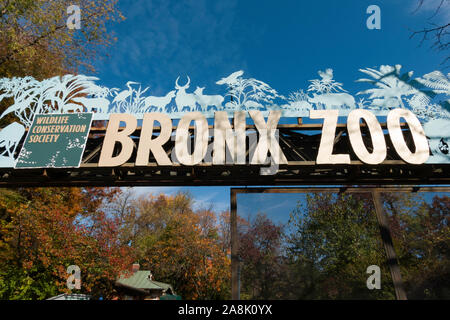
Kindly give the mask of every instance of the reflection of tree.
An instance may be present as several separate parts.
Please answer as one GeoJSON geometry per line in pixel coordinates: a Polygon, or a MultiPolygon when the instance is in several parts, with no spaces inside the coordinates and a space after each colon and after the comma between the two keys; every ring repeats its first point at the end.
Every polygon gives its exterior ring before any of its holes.
{"type": "Polygon", "coordinates": [[[299,205],[292,215],[290,225],[293,230],[289,239],[289,247],[292,276],[298,286],[292,290],[293,298],[332,299],[353,298],[365,299],[382,298],[393,298],[393,290],[391,282],[387,276],[389,272],[383,265],[384,257],[375,215],[372,204],[365,195],[357,195],[314,194],[308,195],[305,205],[299,205]],[[366,286],[367,275],[365,273],[366,268],[374,263],[382,268],[382,276],[383,290],[377,291],[368,290],[366,286]]]}
{"type": "MultiPolygon", "coordinates": [[[[394,298],[392,282],[389,271],[386,267],[384,250],[380,242],[380,236],[370,195],[358,194],[350,195],[314,194],[308,196],[305,204],[299,205],[292,215],[290,226],[292,230],[289,240],[290,282],[297,284],[288,288],[292,298],[334,299],[347,298],[394,298]],[[366,267],[373,264],[379,265],[382,270],[382,289],[370,291],[366,287],[365,282],[367,278],[366,267]]],[[[435,196],[430,202],[429,197],[405,193],[384,193],[381,198],[389,218],[389,223],[408,298],[413,299],[448,299],[450,295],[450,198],[446,196],[435,196]]]]}
{"type": "Polygon", "coordinates": [[[450,299],[450,294],[450,197],[435,195],[432,200],[427,202],[420,196],[393,194],[384,194],[385,207],[389,214],[392,233],[401,268],[402,276],[405,282],[408,298],[413,299],[450,299]]]}
{"type": "Polygon", "coordinates": [[[251,220],[245,230],[241,230],[239,237],[239,253],[242,263],[241,279],[242,283],[242,298],[259,299],[275,299],[283,298],[283,292],[280,288],[280,283],[283,277],[282,266],[282,242],[283,230],[282,226],[276,225],[264,214],[258,213],[255,218],[251,220]]]}
{"type": "Polygon", "coordinates": [[[359,94],[370,94],[370,98],[373,99],[377,98],[383,100],[386,105],[390,104],[395,108],[395,104],[388,103],[394,99],[399,103],[402,108],[405,108],[402,97],[413,94],[417,92],[409,83],[413,72],[410,72],[400,75],[401,66],[399,65],[394,66],[382,65],[379,70],[371,69],[373,68],[360,69],[360,71],[372,77],[372,79],[360,79],[356,82],[366,82],[375,86],[377,88],[368,89],[358,93],[359,94]]]}

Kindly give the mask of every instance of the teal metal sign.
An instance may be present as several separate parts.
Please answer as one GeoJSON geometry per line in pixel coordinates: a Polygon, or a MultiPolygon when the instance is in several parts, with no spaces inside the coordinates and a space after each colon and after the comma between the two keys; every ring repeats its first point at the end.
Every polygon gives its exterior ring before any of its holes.
{"type": "Polygon", "coordinates": [[[17,160],[15,168],[64,168],[79,167],[86,144],[91,125],[93,113],[71,113],[69,114],[39,114],[35,116],[32,124],[28,131],[25,141],[17,160]]]}

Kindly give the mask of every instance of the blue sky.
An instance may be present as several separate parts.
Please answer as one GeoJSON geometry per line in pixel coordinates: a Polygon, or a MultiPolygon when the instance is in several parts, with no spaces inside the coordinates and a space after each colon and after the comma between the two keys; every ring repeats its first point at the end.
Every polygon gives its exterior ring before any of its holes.
{"type": "MultiPolygon", "coordinates": [[[[414,70],[417,76],[436,70],[449,72],[440,65],[445,55],[429,48],[430,42],[419,46],[420,38],[410,39],[411,31],[421,29],[431,22],[448,22],[450,15],[449,5],[431,20],[427,20],[433,13],[440,0],[427,0],[421,12],[413,14],[418,0],[389,0],[379,1],[353,0],[329,1],[283,0],[276,1],[259,0],[119,0],[119,8],[127,19],[111,28],[118,40],[108,51],[109,56],[98,60],[95,64],[100,83],[109,87],[123,87],[127,81],[136,81],[147,87],[152,95],[162,95],[173,89],[176,77],[189,75],[192,80],[191,88],[197,86],[206,86],[205,93],[221,93],[223,89],[214,83],[221,78],[241,69],[245,71],[245,75],[265,81],[282,94],[308,87],[308,80],[317,78],[317,71],[329,68],[334,68],[334,78],[344,84],[344,88],[353,93],[364,88],[354,82],[362,75],[357,69],[368,67],[376,67],[382,64],[402,64],[404,71],[414,70]],[[381,8],[381,30],[369,30],[366,26],[366,8],[373,3],[381,8]]],[[[229,188],[221,187],[183,188],[190,191],[200,207],[212,203],[217,210],[227,209],[229,205],[229,188]]],[[[173,193],[181,188],[137,188],[138,194],[149,191],[173,193]]]]}

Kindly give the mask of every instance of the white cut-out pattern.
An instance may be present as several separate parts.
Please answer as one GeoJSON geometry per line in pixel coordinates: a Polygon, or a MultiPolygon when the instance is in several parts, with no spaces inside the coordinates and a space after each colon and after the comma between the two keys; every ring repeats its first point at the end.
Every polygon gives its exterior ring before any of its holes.
{"type": "Polygon", "coordinates": [[[234,111],[260,110],[264,112],[281,109],[284,117],[306,117],[311,109],[339,109],[344,113],[356,108],[372,109],[378,115],[384,115],[392,108],[406,108],[412,110],[426,125],[440,119],[438,137],[430,138],[430,144],[437,145],[434,152],[440,152],[450,161],[449,156],[442,152],[450,142],[450,82],[449,77],[438,70],[413,79],[413,71],[401,73],[401,65],[382,65],[378,68],[359,69],[369,78],[360,78],[357,82],[372,86],[352,95],[343,88],[343,84],[335,80],[333,69],[329,68],[324,71],[318,71],[319,79],[310,80],[306,90],[300,89],[283,96],[265,82],[252,78],[245,78],[242,70],[234,72],[216,82],[223,94],[215,94],[204,87],[196,85],[193,91],[190,77],[186,76],[184,84],[181,76],[175,80],[173,89],[163,96],[151,96],[149,87],[142,88],[141,83],[130,81],[125,84],[125,89],[109,88],[96,84],[98,78],[81,75],[67,75],[38,81],[32,77],[0,78],[0,102],[6,98],[11,98],[13,103],[0,115],[0,119],[12,113],[21,123],[12,124],[0,131],[0,156],[3,157],[0,166],[14,163],[15,149],[25,131],[17,126],[29,127],[36,113],[49,113],[94,112],[94,120],[107,120],[110,113],[130,113],[140,117],[147,112],[160,112],[169,114],[173,118],[181,118],[185,112],[200,111],[208,117],[213,117],[214,111],[225,110],[231,115],[234,111]],[[13,129],[17,131],[14,138],[8,132],[13,129]]]}

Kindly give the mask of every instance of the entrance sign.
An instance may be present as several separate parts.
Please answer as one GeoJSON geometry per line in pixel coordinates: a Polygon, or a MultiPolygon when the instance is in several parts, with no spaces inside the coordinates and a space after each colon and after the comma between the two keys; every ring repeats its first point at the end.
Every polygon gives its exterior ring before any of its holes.
{"type": "Polygon", "coordinates": [[[388,114],[387,120],[387,124],[391,137],[391,139],[397,152],[404,161],[413,164],[423,164],[429,157],[429,149],[426,137],[423,129],[419,121],[414,114],[412,114],[409,110],[401,109],[395,109],[388,114]],[[400,127],[400,120],[401,116],[405,119],[409,125],[416,149],[414,153],[409,149],[404,140],[402,131],[400,127]]]}
{"type": "Polygon", "coordinates": [[[320,143],[318,155],[316,160],[317,164],[350,164],[350,156],[347,154],[337,154],[333,155],[333,149],[336,131],[338,120],[338,110],[315,110],[311,112],[311,119],[324,119],[324,125],[322,133],[322,138],[320,143]]]}
{"type": "Polygon", "coordinates": [[[16,164],[16,168],[62,168],[79,167],[86,144],[91,125],[92,117],[92,113],[73,113],[60,115],[50,114],[43,115],[41,114],[36,115],[27,135],[16,164]]]}
{"type": "MultiPolygon", "coordinates": [[[[408,110],[402,109],[395,109],[390,111],[387,117],[387,123],[389,135],[397,153],[405,162],[413,164],[423,164],[429,159],[429,149],[426,137],[423,129],[419,121],[415,115],[408,110]],[[404,138],[400,122],[402,118],[405,119],[413,138],[415,152],[411,152],[404,138]]],[[[369,110],[353,110],[348,117],[348,133],[351,144],[355,153],[362,162],[370,164],[378,164],[383,162],[387,154],[386,142],[380,125],[375,116],[369,110]],[[360,119],[366,120],[373,149],[373,153],[369,153],[363,141],[360,126],[360,119]]],[[[333,155],[332,152],[334,145],[338,116],[338,110],[322,110],[320,111],[311,111],[311,118],[316,119],[324,118],[324,125],[321,142],[317,159],[317,164],[350,164],[350,156],[346,154],[333,155]]]]}
{"type": "Polygon", "coordinates": [[[176,130],[175,147],[175,154],[180,163],[192,166],[200,163],[206,155],[208,144],[209,135],[208,128],[208,124],[206,118],[199,112],[192,112],[185,115],[180,121],[176,130]],[[190,139],[189,126],[191,122],[195,122],[194,142],[194,151],[190,155],[188,143],[190,139]]]}
{"type": "Polygon", "coordinates": [[[382,163],[385,159],[387,155],[387,149],[386,144],[381,126],[375,116],[369,110],[354,110],[348,115],[347,125],[350,142],[354,151],[360,160],[365,163],[374,165],[382,163]],[[362,136],[360,122],[362,118],[367,125],[372,145],[372,152],[369,151],[364,143],[362,136]]]}
{"type": "Polygon", "coordinates": [[[388,180],[392,182],[449,181],[450,155],[450,76],[438,71],[414,77],[412,72],[401,72],[401,66],[382,65],[377,68],[359,69],[366,76],[355,81],[366,87],[355,93],[347,91],[342,83],[335,80],[333,69],[318,72],[318,78],[310,80],[307,88],[282,94],[263,81],[247,77],[242,69],[218,80],[215,87],[205,88],[186,75],[177,77],[165,95],[152,95],[150,88],[129,80],[123,90],[100,85],[97,78],[81,75],[67,75],[39,81],[31,77],[0,79],[0,100],[4,109],[0,119],[11,118],[13,122],[0,129],[0,184],[39,183],[30,175],[35,174],[43,179],[57,169],[64,173],[55,177],[67,180],[69,184],[88,182],[93,185],[163,184],[176,180],[177,185],[202,184],[247,185],[317,183],[379,183],[388,180]],[[27,169],[50,169],[36,172],[27,169]],[[302,121],[308,117],[319,121],[302,121]]]}
{"type": "MultiPolygon", "coordinates": [[[[423,164],[428,160],[429,150],[426,138],[422,127],[416,116],[408,110],[400,109],[393,109],[388,115],[388,133],[396,151],[405,162],[413,164],[423,164]],[[413,138],[413,153],[409,148],[403,135],[400,120],[405,119],[413,138]]],[[[355,110],[350,113],[347,126],[349,138],[353,151],[362,162],[374,165],[382,163],[387,155],[387,148],[385,138],[380,124],[374,115],[368,110],[355,110]],[[364,142],[360,126],[360,119],[366,120],[372,152],[369,152],[364,142]]],[[[192,112],[185,115],[180,121],[175,131],[175,151],[176,157],[181,164],[189,166],[200,164],[204,159],[208,149],[209,133],[207,119],[200,112],[192,112]],[[194,151],[189,151],[190,139],[189,126],[194,122],[194,151]]],[[[132,155],[134,142],[131,137],[137,128],[137,120],[134,116],[127,114],[113,114],[110,119],[100,156],[99,167],[112,167],[119,166],[129,161],[132,155]],[[120,144],[120,151],[118,155],[113,156],[116,143],[120,144]],[[125,127],[120,131],[119,123],[125,123],[125,127]]],[[[173,165],[162,147],[172,135],[172,122],[162,113],[150,113],[145,116],[137,149],[136,166],[147,166],[150,153],[153,153],[158,165],[173,165]],[[161,134],[154,138],[152,137],[154,121],[159,119],[161,134]]],[[[224,165],[225,145],[229,147],[230,157],[226,164],[245,164],[245,154],[247,150],[245,122],[241,120],[245,118],[243,112],[236,112],[235,123],[241,122],[240,129],[233,131],[227,117],[217,111],[213,133],[219,135],[217,140],[213,135],[212,151],[216,158],[211,165],[224,165]],[[236,141],[241,142],[238,147],[236,141]],[[232,138],[226,141],[225,137],[232,138]]],[[[276,138],[276,133],[281,111],[271,111],[266,122],[259,111],[249,111],[250,115],[254,122],[259,136],[258,142],[254,149],[253,157],[249,157],[248,165],[265,164],[269,153],[275,165],[289,164],[276,138]]],[[[350,154],[333,154],[339,110],[312,110],[311,119],[324,119],[322,133],[316,161],[317,164],[351,164],[350,154]]]]}

